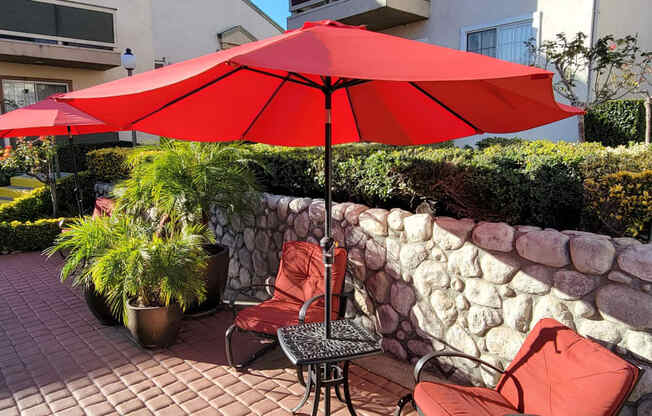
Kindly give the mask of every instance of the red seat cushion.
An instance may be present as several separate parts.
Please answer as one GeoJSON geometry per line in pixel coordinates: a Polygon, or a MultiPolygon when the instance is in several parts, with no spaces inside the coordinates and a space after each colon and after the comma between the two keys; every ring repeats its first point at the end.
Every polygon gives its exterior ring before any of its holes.
{"type": "Polygon", "coordinates": [[[107,198],[101,197],[96,199],[95,204],[93,215],[93,218],[104,216],[108,216],[110,217],[115,206],[115,200],[107,198]]]}
{"type": "Polygon", "coordinates": [[[415,388],[413,397],[422,414],[428,416],[501,416],[512,413],[517,413],[515,408],[502,396],[494,390],[476,387],[467,387],[431,382],[419,382],[415,388]]]}
{"type": "Polygon", "coordinates": [[[609,416],[614,415],[622,402],[630,393],[638,376],[638,369],[600,345],[580,336],[570,329],[552,319],[542,319],[533,329],[497,386],[497,390],[516,408],[522,412],[546,416],[609,416]]]}
{"type": "MultiPolygon", "coordinates": [[[[273,335],[275,336],[279,328],[286,326],[297,325],[299,313],[302,304],[295,303],[270,299],[260,304],[244,309],[238,313],[235,322],[236,326],[245,330],[273,335]]],[[[309,308],[306,314],[305,322],[320,322],[324,320],[324,307],[315,307],[313,303],[313,307],[309,308]]],[[[332,315],[332,319],[337,319],[337,312],[333,310],[332,315]]]]}
{"type": "MultiPolygon", "coordinates": [[[[274,294],[272,298],[258,305],[247,308],[239,312],[234,323],[241,329],[275,335],[278,328],[298,324],[298,315],[303,303],[316,295],[324,293],[324,269],[321,248],[313,243],[294,241],[284,243],[278,274],[275,281],[274,294]]],[[[331,287],[334,294],[339,294],[343,286],[346,268],[346,249],[336,248],[333,269],[331,287]]],[[[324,321],[324,303],[322,299],[312,304],[306,315],[306,322],[324,321]]],[[[339,310],[339,301],[338,297],[333,297],[332,312],[332,318],[336,320],[339,310]]]]}

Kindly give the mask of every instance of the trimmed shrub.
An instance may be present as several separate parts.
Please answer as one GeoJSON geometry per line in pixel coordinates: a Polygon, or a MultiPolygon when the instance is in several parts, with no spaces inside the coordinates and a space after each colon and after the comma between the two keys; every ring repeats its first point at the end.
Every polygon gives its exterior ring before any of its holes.
{"type": "Polygon", "coordinates": [[[496,145],[508,146],[517,144],[516,145],[524,143],[524,139],[513,137],[514,138],[498,137],[488,137],[483,139],[476,143],[476,145],[479,150],[483,150],[488,147],[496,145]]]}
{"type": "Polygon", "coordinates": [[[131,148],[112,147],[92,151],[87,153],[86,158],[87,167],[91,175],[95,177],[98,181],[109,182],[127,178],[130,171],[127,161],[129,155],[132,150],[131,148]]]}
{"type": "Polygon", "coordinates": [[[14,221],[10,222],[0,222],[0,252],[27,251],[39,251],[51,246],[55,239],[60,233],[60,229],[59,224],[62,218],[56,219],[43,219],[33,222],[29,221],[25,222],[14,221]]]}
{"type": "Polygon", "coordinates": [[[584,182],[586,199],[584,226],[593,230],[613,235],[626,235],[636,237],[647,237],[649,233],[649,228],[652,221],[652,170],[647,170],[639,173],[623,172],[606,175],[596,180],[588,179],[584,182]]]}
{"type": "MultiPolygon", "coordinates": [[[[117,146],[126,148],[127,146],[131,147],[131,145],[124,142],[117,143],[115,142],[104,142],[102,143],[76,143],[74,147],[78,171],[83,171],[88,169],[87,162],[87,154],[92,151],[107,148],[112,148],[117,146]]],[[[74,172],[73,155],[73,148],[67,144],[67,138],[65,144],[59,145],[57,150],[60,170],[64,172],[74,172]]]]}
{"type": "Polygon", "coordinates": [[[631,141],[638,142],[644,141],[645,127],[645,112],[644,105],[642,100],[613,100],[588,110],[585,116],[585,136],[588,141],[601,143],[606,146],[613,146],[624,145],[631,141]]]}

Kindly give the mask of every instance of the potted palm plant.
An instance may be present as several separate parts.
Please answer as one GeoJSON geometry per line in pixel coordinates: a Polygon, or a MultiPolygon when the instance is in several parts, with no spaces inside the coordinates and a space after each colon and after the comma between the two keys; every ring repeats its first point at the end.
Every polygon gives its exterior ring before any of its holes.
{"type": "Polygon", "coordinates": [[[203,225],[191,225],[173,226],[173,222],[161,227],[136,217],[118,214],[111,217],[77,219],[71,226],[71,230],[61,235],[48,251],[50,255],[61,249],[71,250],[62,270],[62,279],[68,277],[72,270],[76,270],[76,284],[93,284],[95,291],[106,298],[114,317],[121,318],[137,342],[144,347],[163,347],[172,344],[176,338],[184,311],[191,303],[204,301],[206,291],[203,276],[207,267],[208,253],[202,248],[209,236],[203,225]],[[101,243],[87,243],[89,238],[81,238],[82,232],[90,234],[101,243]]]}
{"type": "MultiPolygon", "coordinates": [[[[248,166],[250,160],[245,149],[234,144],[183,142],[163,139],[160,151],[135,153],[130,160],[132,170],[131,177],[118,186],[114,192],[118,198],[115,210],[134,216],[144,216],[161,225],[173,223],[174,227],[197,223],[209,226],[211,209],[218,208],[228,216],[235,213],[243,214],[252,209],[258,199],[255,174],[248,166]]],[[[198,315],[211,312],[220,306],[227,281],[229,257],[228,248],[208,243],[203,246],[209,255],[207,270],[205,275],[206,299],[203,303],[190,305],[187,314],[198,315]]]]}

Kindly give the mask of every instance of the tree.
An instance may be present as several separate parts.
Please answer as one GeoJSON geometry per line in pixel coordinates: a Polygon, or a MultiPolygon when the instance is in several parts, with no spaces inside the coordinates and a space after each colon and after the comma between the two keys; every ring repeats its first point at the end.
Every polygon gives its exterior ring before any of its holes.
{"type": "Polygon", "coordinates": [[[58,203],[57,198],[55,166],[56,146],[54,137],[40,137],[36,140],[28,140],[24,138],[19,138],[13,150],[7,149],[0,161],[5,167],[23,172],[39,181],[49,187],[52,205],[52,215],[56,218],[58,203]]]}
{"type": "MultiPolygon", "coordinates": [[[[652,67],[652,52],[643,51],[639,48],[637,35],[629,35],[619,39],[610,34],[597,39],[593,45],[586,46],[586,35],[580,31],[571,40],[563,33],[558,33],[554,40],[547,40],[538,46],[533,38],[527,42],[528,49],[535,58],[534,64],[546,69],[554,68],[559,78],[552,83],[555,91],[572,105],[586,110],[611,100],[621,99],[629,95],[638,95],[642,93],[642,87],[649,84],[650,71],[652,67]],[[579,75],[586,72],[594,77],[587,86],[587,93],[585,97],[578,91],[579,75]]],[[[578,136],[580,141],[584,141],[584,117],[578,116],[578,136]]]]}

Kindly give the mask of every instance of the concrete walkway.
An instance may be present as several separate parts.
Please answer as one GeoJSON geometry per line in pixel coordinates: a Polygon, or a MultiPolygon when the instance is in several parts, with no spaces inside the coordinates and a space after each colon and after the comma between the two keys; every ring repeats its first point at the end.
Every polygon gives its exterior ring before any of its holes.
{"type": "MultiPolygon", "coordinates": [[[[132,343],[123,327],[103,327],[92,316],[79,292],[59,282],[58,272],[62,262],[59,258],[47,259],[36,252],[0,257],[0,415],[151,415],[290,415],[289,410],[297,404],[303,391],[289,362],[278,349],[258,362],[247,372],[239,373],[227,366],[224,354],[224,332],[232,319],[231,314],[225,312],[199,320],[185,321],[178,343],[166,350],[145,350],[132,343]]],[[[405,388],[358,366],[353,366],[351,377],[352,396],[358,415],[391,415],[397,399],[408,392],[405,388]]],[[[244,355],[258,346],[255,338],[237,338],[236,353],[244,355]]],[[[333,415],[347,415],[347,410],[333,397],[333,415]]],[[[301,409],[304,414],[309,414],[311,407],[307,405],[301,409]]]]}

